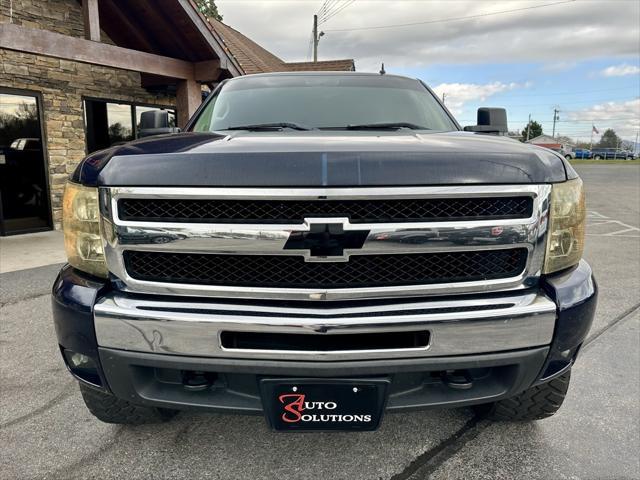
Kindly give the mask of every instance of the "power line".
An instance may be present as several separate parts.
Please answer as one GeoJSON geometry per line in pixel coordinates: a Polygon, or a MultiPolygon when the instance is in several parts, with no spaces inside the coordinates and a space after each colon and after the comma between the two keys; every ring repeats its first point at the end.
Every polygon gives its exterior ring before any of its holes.
{"type": "Polygon", "coordinates": [[[345,3],[341,4],[341,6],[326,15],[325,16],[319,23],[325,23],[332,18],[345,9],[353,3],[356,1],[354,0],[347,0],[345,3]]]}
{"type": "Polygon", "coordinates": [[[340,0],[325,0],[325,1],[320,8],[316,14],[318,17],[322,17],[326,15],[329,10],[333,9],[336,5],[338,3],[340,3],[340,0]]]}
{"type": "Polygon", "coordinates": [[[345,1],[346,0],[335,0],[333,1],[329,1],[324,11],[318,13],[319,20],[323,20],[331,13],[337,8],[339,8],[340,4],[341,1],[345,1]]]}
{"type": "Polygon", "coordinates": [[[323,4],[321,6],[317,13],[318,16],[322,15],[322,14],[330,8],[330,5],[340,0],[325,0],[323,4]]]}
{"type": "Polygon", "coordinates": [[[360,27],[345,29],[337,29],[325,30],[328,31],[337,32],[354,31],[367,30],[382,29],[404,27],[440,23],[449,22],[497,15],[535,9],[546,7],[553,6],[575,2],[577,0],[563,0],[563,1],[545,4],[536,5],[494,12],[489,12],[482,14],[478,14],[465,16],[440,19],[427,21],[415,22],[403,24],[382,25],[367,27],[360,27]]]}
{"type": "Polygon", "coordinates": [[[328,11],[334,8],[336,4],[340,2],[340,0],[326,0],[321,8],[317,13],[319,16],[324,14],[328,11]]]}

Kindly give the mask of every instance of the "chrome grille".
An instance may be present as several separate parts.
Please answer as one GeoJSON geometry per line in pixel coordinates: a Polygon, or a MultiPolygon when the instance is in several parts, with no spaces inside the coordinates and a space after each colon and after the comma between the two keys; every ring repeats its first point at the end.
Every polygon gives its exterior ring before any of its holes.
{"type": "Polygon", "coordinates": [[[101,187],[101,199],[105,253],[110,270],[125,291],[179,295],[289,300],[351,300],[437,294],[454,294],[530,288],[540,274],[544,254],[550,185],[498,185],[480,186],[361,188],[245,188],[101,187]],[[326,250],[322,231],[340,245],[326,250]],[[343,243],[343,239],[357,237],[359,242],[343,243]]]}
{"type": "Polygon", "coordinates": [[[263,200],[215,199],[145,199],[123,198],[118,203],[119,218],[126,221],[218,223],[260,223],[275,224],[302,223],[306,217],[327,217],[331,216],[349,218],[352,223],[375,223],[440,221],[451,220],[455,221],[524,218],[530,217],[534,200],[530,197],[512,196],[513,197],[425,199],[330,200],[263,200]]]}

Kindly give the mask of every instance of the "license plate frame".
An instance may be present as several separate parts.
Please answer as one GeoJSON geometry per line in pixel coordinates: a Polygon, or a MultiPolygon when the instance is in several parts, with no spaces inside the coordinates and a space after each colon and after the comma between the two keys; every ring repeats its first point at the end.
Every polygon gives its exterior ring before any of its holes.
{"type": "Polygon", "coordinates": [[[260,380],[260,388],[264,413],[269,426],[274,430],[284,432],[299,431],[373,431],[379,427],[386,405],[388,387],[391,381],[387,378],[346,379],[290,378],[269,378],[260,380]],[[313,408],[304,408],[309,405],[313,408]]]}

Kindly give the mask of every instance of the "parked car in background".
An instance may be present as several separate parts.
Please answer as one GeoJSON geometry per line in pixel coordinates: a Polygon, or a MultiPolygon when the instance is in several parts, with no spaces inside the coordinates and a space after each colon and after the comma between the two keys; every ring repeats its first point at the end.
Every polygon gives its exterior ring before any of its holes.
{"type": "Polygon", "coordinates": [[[574,153],[576,159],[589,159],[592,157],[592,153],[590,150],[586,149],[574,149],[573,153],[574,153]]]}
{"type": "Polygon", "coordinates": [[[568,160],[571,160],[576,158],[575,152],[570,148],[566,148],[564,147],[557,151],[568,160]]]}
{"type": "Polygon", "coordinates": [[[619,149],[613,148],[599,148],[597,149],[592,149],[592,158],[597,160],[606,159],[604,160],[613,159],[621,159],[625,160],[634,158],[633,153],[619,149]]]}

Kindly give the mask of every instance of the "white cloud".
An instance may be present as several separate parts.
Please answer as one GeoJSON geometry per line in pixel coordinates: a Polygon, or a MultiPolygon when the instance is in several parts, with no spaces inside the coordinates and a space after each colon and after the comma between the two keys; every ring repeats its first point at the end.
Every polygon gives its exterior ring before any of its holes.
{"type": "Polygon", "coordinates": [[[484,102],[487,98],[499,93],[515,89],[529,86],[529,84],[506,83],[500,82],[494,82],[486,84],[462,83],[444,83],[437,85],[433,89],[441,99],[443,94],[445,95],[445,103],[454,115],[460,115],[464,110],[465,104],[469,102],[484,102]]]}
{"type": "Polygon", "coordinates": [[[602,134],[608,128],[614,129],[622,138],[633,139],[640,128],[640,98],[636,98],[628,101],[599,103],[584,109],[572,111],[567,111],[566,115],[569,120],[580,122],[586,125],[585,130],[590,130],[592,122],[602,134]]]}
{"type": "Polygon", "coordinates": [[[631,75],[635,75],[640,73],[640,66],[632,65],[625,63],[617,65],[610,66],[600,71],[600,74],[607,77],[614,77],[631,75]]]}
{"type": "MultiPolygon", "coordinates": [[[[355,58],[358,71],[378,71],[383,60],[389,73],[397,69],[425,67],[438,63],[486,63],[539,62],[559,65],[563,62],[578,62],[585,59],[603,57],[638,57],[640,1],[611,0],[607,2],[578,1],[545,7],[461,20],[406,27],[375,30],[353,30],[354,28],[427,21],[468,16],[535,6],[537,2],[520,0],[494,2],[469,0],[449,1],[441,0],[419,1],[357,0],[319,28],[327,33],[319,43],[319,59],[342,58],[355,58]]],[[[307,54],[313,14],[321,7],[323,1],[243,0],[217,0],[217,4],[227,23],[287,61],[304,60],[307,54]]]]}

